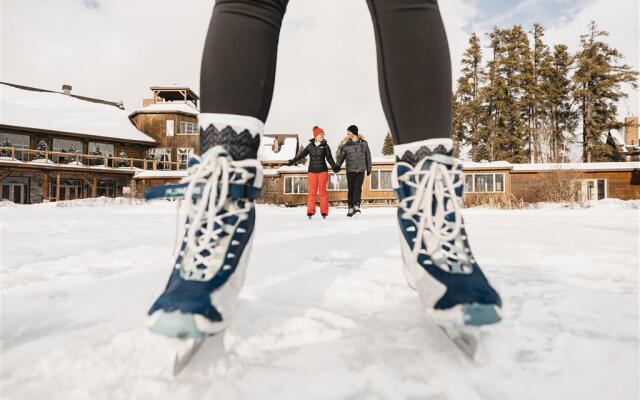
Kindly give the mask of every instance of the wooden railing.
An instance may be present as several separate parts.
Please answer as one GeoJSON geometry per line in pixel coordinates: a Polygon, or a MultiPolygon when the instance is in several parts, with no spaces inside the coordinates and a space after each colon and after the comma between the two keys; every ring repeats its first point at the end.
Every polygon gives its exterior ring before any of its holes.
{"type": "Polygon", "coordinates": [[[156,159],[140,159],[129,157],[112,156],[107,154],[102,155],[92,154],[87,154],[45,150],[26,149],[0,146],[0,162],[4,159],[8,159],[25,163],[31,163],[35,162],[50,163],[60,165],[73,165],[91,167],[124,168],[135,168],[147,170],[175,170],[186,169],[186,164],[175,161],[163,161],[156,159]]]}

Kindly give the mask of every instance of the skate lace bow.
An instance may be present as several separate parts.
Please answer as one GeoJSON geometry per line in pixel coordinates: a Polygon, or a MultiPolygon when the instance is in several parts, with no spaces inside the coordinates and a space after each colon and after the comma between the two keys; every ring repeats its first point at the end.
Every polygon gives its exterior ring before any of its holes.
{"type": "Polygon", "coordinates": [[[224,219],[249,212],[251,208],[250,202],[241,202],[229,201],[229,184],[246,184],[254,175],[244,168],[235,166],[222,149],[212,149],[205,154],[201,162],[191,167],[189,177],[185,179],[188,184],[185,194],[184,207],[187,217],[185,226],[186,230],[185,238],[186,242],[185,253],[190,257],[181,263],[181,270],[189,276],[194,274],[203,279],[210,279],[218,269],[215,265],[215,248],[221,238],[233,232],[234,226],[225,223],[224,219]]]}
{"type": "MultiPolygon", "coordinates": [[[[418,256],[422,247],[425,231],[429,233],[429,242],[433,247],[429,252],[445,247],[450,249],[448,256],[459,259],[454,248],[448,244],[460,234],[462,223],[462,219],[459,203],[456,196],[454,182],[451,172],[444,164],[433,161],[428,170],[415,169],[406,173],[406,183],[415,189],[414,195],[404,199],[403,203],[405,212],[405,216],[413,220],[414,216],[418,217],[416,237],[412,250],[414,255],[418,256]],[[454,219],[450,221],[445,218],[452,213],[454,219]],[[408,202],[412,202],[410,206],[406,207],[408,202]],[[415,177],[415,181],[410,178],[415,177]]],[[[454,165],[452,169],[456,175],[461,174],[454,165]]],[[[458,182],[463,181],[459,175],[458,182]]]]}

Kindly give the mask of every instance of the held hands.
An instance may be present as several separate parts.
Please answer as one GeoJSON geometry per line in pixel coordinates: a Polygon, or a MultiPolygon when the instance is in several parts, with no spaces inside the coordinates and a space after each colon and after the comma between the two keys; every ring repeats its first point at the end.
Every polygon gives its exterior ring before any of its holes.
{"type": "Polygon", "coordinates": [[[292,160],[288,160],[287,162],[287,166],[292,166],[294,163],[294,161],[292,160]]]}

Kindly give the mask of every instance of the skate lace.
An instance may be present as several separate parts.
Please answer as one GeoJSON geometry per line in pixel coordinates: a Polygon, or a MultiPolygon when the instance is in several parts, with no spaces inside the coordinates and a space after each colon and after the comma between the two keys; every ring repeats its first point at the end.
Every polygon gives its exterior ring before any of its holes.
{"type": "Polygon", "coordinates": [[[230,183],[246,184],[254,175],[244,168],[238,166],[228,158],[223,148],[218,149],[214,148],[206,153],[200,163],[190,168],[190,174],[185,180],[188,184],[185,194],[183,209],[186,214],[185,253],[191,256],[179,264],[183,276],[201,280],[207,280],[212,278],[220,267],[216,268],[215,249],[222,237],[233,232],[233,226],[225,223],[224,219],[249,212],[252,206],[251,202],[228,202],[229,188],[230,183]],[[193,195],[201,190],[200,199],[193,195]]]}
{"type": "Polygon", "coordinates": [[[416,238],[412,248],[413,255],[417,257],[421,253],[431,254],[440,249],[445,257],[455,260],[467,259],[463,256],[464,250],[455,245],[456,238],[461,234],[462,222],[461,207],[455,192],[456,186],[463,184],[462,173],[454,164],[450,171],[444,164],[437,162],[432,162],[428,170],[415,169],[404,174],[403,179],[404,183],[415,189],[413,196],[408,196],[399,203],[404,212],[404,217],[415,221],[414,217],[418,218],[416,229],[416,238]],[[423,240],[428,233],[429,245],[426,251],[422,250],[423,240]],[[447,220],[448,214],[453,214],[452,221],[447,220]],[[434,200],[436,202],[434,211],[433,206],[434,200]]]}

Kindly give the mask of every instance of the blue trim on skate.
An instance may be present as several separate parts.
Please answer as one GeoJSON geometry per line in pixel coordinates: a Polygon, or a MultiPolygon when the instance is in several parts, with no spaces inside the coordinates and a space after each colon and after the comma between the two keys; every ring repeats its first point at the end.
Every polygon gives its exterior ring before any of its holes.
{"type": "Polygon", "coordinates": [[[498,306],[493,304],[467,304],[463,305],[463,312],[465,321],[465,325],[478,326],[492,324],[500,322],[502,318],[498,310],[498,306]]]}
{"type": "MultiPolygon", "coordinates": [[[[154,187],[146,191],[145,196],[145,200],[176,199],[183,199],[189,183],[178,183],[176,184],[171,184],[154,187]]],[[[249,201],[253,201],[259,197],[261,193],[261,188],[250,185],[229,184],[228,187],[229,193],[228,197],[234,199],[248,199],[249,201]]],[[[202,192],[205,185],[201,183],[195,186],[193,194],[193,199],[198,199],[202,197],[202,192]]]]}
{"type": "Polygon", "coordinates": [[[207,334],[199,330],[192,314],[186,314],[179,311],[173,312],[162,312],[157,320],[148,328],[153,332],[165,336],[183,339],[197,338],[207,336],[207,334]]]}
{"type": "MultiPolygon", "coordinates": [[[[229,249],[226,249],[225,257],[223,265],[230,265],[229,269],[220,268],[214,277],[207,281],[184,280],[178,268],[173,267],[168,283],[163,293],[154,303],[148,312],[150,316],[160,309],[164,313],[180,312],[184,314],[198,314],[213,322],[221,322],[223,317],[211,302],[211,294],[226,282],[236,270],[242,254],[252,235],[255,224],[255,209],[252,209],[245,220],[239,224],[237,228],[243,228],[246,232],[240,233],[236,230],[231,239],[240,242],[232,247],[235,257],[229,257],[229,249]]],[[[183,260],[179,254],[174,264],[179,265],[183,260]]],[[[186,244],[183,240],[181,250],[185,248],[186,244]]],[[[228,223],[233,225],[235,221],[228,220],[228,223]]]]}

